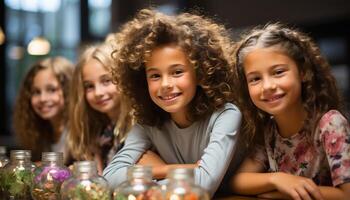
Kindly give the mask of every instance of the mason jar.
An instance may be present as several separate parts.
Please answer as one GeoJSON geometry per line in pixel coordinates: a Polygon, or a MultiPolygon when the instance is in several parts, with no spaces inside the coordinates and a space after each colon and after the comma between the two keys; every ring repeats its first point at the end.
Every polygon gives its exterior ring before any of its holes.
{"type": "Polygon", "coordinates": [[[63,152],[42,152],[42,165],[34,170],[33,186],[31,192],[34,200],[60,200],[60,191],[62,183],[66,180],[71,177],[71,173],[69,169],[63,165],[63,152]]]}
{"type": "Polygon", "coordinates": [[[127,173],[127,180],[119,185],[114,191],[113,195],[115,200],[128,200],[132,199],[137,200],[153,200],[163,199],[161,191],[159,185],[152,180],[152,168],[148,166],[134,165],[136,166],[129,167],[127,173]]]}
{"type": "Polygon", "coordinates": [[[61,194],[62,200],[111,200],[111,195],[107,181],[103,177],[99,176],[97,170],[96,163],[91,161],[80,161],[74,163],[73,170],[73,176],[65,181],[63,183],[61,187],[61,194]]]}
{"type": "Polygon", "coordinates": [[[1,199],[10,200],[30,200],[31,198],[30,189],[32,184],[33,172],[34,168],[32,167],[35,166],[31,161],[31,151],[27,150],[12,150],[10,153],[10,161],[5,167],[1,169],[0,176],[0,183],[1,199]]]}

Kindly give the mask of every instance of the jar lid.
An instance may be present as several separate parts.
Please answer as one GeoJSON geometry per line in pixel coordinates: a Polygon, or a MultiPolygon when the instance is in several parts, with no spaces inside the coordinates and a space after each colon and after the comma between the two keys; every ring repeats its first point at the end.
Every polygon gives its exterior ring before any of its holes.
{"type": "Polygon", "coordinates": [[[130,167],[129,167],[127,172],[128,176],[128,177],[137,178],[152,178],[152,167],[150,166],[135,165],[130,167]]]}
{"type": "Polygon", "coordinates": [[[31,157],[31,151],[29,150],[11,150],[10,155],[11,159],[30,159],[31,157]]]}
{"type": "Polygon", "coordinates": [[[87,173],[92,172],[97,173],[97,169],[96,164],[94,161],[76,161],[78,162],[74,162],[74,171],[80,173],[87,173]]]}
{"type": "Polygon", "coordinates": [[[174,168],[170,169],[167,175],[167,178],[171,179],[182,180],[193,180],[194,178],[194,170],[190,168],[174,168]]]}
{"type": "Polygon", "coordinates": [[[42,161],[44,162],[48,162],[63,161],[63,152],[43,152],[42,155],[42,161]]]}

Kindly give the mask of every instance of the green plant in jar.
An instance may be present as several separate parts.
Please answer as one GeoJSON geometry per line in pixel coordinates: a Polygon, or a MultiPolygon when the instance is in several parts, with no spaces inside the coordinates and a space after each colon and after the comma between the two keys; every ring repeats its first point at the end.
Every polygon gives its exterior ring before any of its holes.
{"type": "Polygon", "coordinates": [[[32,183],[33,173],[33,165],[31,161],[30,162],[31,156],[31,152],[26,150],[12,150],[10,154],[10,163],[5,166],[5,167],[1,169],[0,176],[0,184],[1,198],[5,200],[11,199],[26,200],[31,200],[30,189],[32,183]]]}

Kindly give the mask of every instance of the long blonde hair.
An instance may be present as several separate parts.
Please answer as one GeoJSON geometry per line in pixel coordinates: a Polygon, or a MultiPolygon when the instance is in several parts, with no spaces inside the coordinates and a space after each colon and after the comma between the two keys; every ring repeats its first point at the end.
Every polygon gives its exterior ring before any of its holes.
{"type": "MultiPolygon", "coordinates": [[[[94,154],[94,149],[99,148],[97,141],[103,129],[107,127],[110,122],[108,115],[95,110],[90,106],[86,100],[82,74],[83,68],[89,60],[94,59],[98,61],[110,72],[112,47],[108,42],[103,44],[89,47],[84,51],[79,60],[75,69],[72,82],[72,86],[70,92],[70,101],[74,103],[69,107],[69,124],[68,145],[72,156],[76,159],[92,159],[94,154]]],[[[120,113],[115,126],[115,136],[118,141],[124,141],[126,134],[129,130],[132,122],[130,112],[130,108],[124,99],[123,95],[120,93],[119,103],[119,109],[115,111],[120,113]]]]}
{"type": "MultiPolygon", "coordinates": [[[[73,64],[68,60],[62,57],[50,57],[36,63],[29,69],[22,82],[16,101],[14,109],[13,123],[16,136],[21,146],[26,149],[32,150],[32,154],[33,160],[39,160],[42,151],[50,151],[50,144],[54,144],[54,139],[53,128],[50,122],[41,118],[40,116],[36,114],[31,104],[32,90],[33,81],[38,72],[45,69],[51,69],[58,81],[63,92],[64,96],[65,105],[69,104],[67,97],[73,72],[73,64]],[[37,144],[40,138],[40,145],[37,144]]],[[[63,117],[62,123],[67,123],[67,112],[68,108],[66,105],[63,110],[62,119],[63,117]]]]}

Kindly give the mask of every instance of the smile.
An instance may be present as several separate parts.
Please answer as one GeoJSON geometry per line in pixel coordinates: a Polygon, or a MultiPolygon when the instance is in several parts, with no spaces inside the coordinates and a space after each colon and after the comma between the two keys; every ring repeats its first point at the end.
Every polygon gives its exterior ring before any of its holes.
{"type": "Polygon", "coordinates": [[[95,103],[98,105],[103,105],[107,103],[107,101],[108,103],[110,99],[103,99],[105,100],[100,100],[95,103]]]}
{"type": "Polygon", "coordinates": [[[170,101],[176,98],[182,94],[180,93],[176,93],[172,94],[164,96],[159,96],[159,98],[166,101],[170,101]]]}
{"type": "Polygon", "coordinates": [[[284,94],[279,94],[281,95],[274,95],[268,98],[263,99],[263,101],[265,101],[269,103],[272,103],[282,98],[283,96],[284,98],[284,94]]]}
{"type": "Polygon", "coordinates": [[[47,105],[39,107],[39,110],[42,112],[47,112],[51,110],[54,106],[55,105],[47,105]]]}

